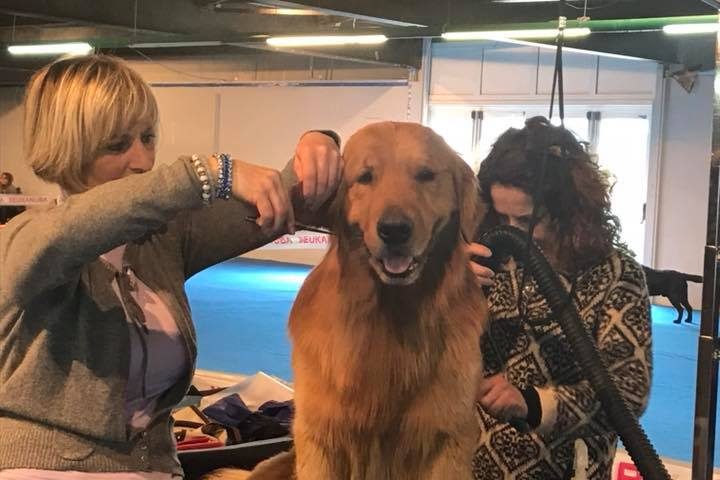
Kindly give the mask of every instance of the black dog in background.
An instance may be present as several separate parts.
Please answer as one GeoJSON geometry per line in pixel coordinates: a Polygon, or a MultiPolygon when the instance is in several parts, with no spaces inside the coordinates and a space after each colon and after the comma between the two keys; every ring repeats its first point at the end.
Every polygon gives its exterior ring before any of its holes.
{"type": "Polygon", "coordinates": [[[643,265],[650,297],[658,295],[667,297],[670,302],[678,312],[678,318],[673,322],[677,324],[681,323],[683,315],[683,306],[687,311],[686,323],[692,323],[692,308],[688,299],[688,281],[702,284],[703,280],[702,276],[688,274],[672,270],[655,270],[643,265]]]}

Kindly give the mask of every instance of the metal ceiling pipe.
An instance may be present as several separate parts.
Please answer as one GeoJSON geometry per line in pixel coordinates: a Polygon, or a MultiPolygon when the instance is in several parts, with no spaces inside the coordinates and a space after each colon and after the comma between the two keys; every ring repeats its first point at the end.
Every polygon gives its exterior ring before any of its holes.
{"type": "Polygon", "coordinates": [[[586,22],[577,22],[583,24],[595,31],[641,30],[658,30],[667,25],[681,24],[718,23],[718,15],[696,15],[694,16],[658,17],[630,19],[590,20],[586,22]]]}
{"type": "MultiPolygon", "coordinates": [[[[678,16],[599,20],[568,20],[565,28],[589,28],[594,32],[640,31],[659,30],[666,25],[681,24],[718,23],[718,15],[709,15],[678,16]]],[[[544,29],[557,29],[557,19],[553,21],[486,25],[460,26],[453,27],[452,31],[469,30],[480,30],[484,31],[501,30],[521,30],[544,29]]]]}

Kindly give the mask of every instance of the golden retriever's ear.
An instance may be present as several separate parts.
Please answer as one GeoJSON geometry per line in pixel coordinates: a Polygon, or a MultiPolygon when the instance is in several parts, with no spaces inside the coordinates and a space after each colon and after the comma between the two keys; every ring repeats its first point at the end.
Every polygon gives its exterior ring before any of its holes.
{"type": "Polygon", "coordinates": [[[454,180],[455,188],[459,213],[460,229],[464,239],[469,242],[472,241],[480,223],[484,218],[486,209],[484,204],[481,199],[477,180],[471,168],[457,155],[455,159],[454,180]]]}
{"type": "Polygon", "coordinates": [[[347,186],[343,178],[338,186],[337,190],[328,209],[328,217],[333,228],[337,228],[345,223],[345,205],[344,205],[347,194],[347,186]]]}

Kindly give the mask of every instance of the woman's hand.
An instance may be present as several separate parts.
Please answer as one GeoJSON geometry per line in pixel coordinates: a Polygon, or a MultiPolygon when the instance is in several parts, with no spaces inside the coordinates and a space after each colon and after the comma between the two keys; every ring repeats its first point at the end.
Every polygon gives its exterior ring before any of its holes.
{"type": "Polygon", "coordinates": [[[500,421],[507,422],[513,418],[526,419],[528,415],[528,407],[522,394],[519,389],[509,382],[502,373],[482,378],[478,386],[477,395],[477,400],[487,413],[500,421]]]}
{"type": "Polygon", "coordinates": [[[488,258],[492,256],[491,250],[482,244],[475,243],[471,243],[466,246],[471,259],[470,262],[470,267],[480,284],[484,286],[493,286],[495,282],[494,282],[493,278],[495,274],[492,269],[479,264],[472,260],[472,257],[476,256],[488,258]]]}
{"type": "Polygon", "coordinates": [[[312,131],[302,135],[296,148],[293,163],[294,170],[302,186],[303,197],[308,207],[313,211],[320,207],[335,191],[340,181],[343,167],[339,147],[331,137],[323,133],[312,131]]]}
{"type": "MultiPolygon", "coordinates": [[[[266,234],[278,233],[282,230],[291,233],[295,232],[294,212],[286,189],[281,180],[280,173],[276,170],[233,159],[233,170],[232,193],[235,198],[254,205],[257,209],[259,214],[256,222],[266,234]]],[[[217,174],[217,161],[210,161],[210,167],[217,174]]]]}

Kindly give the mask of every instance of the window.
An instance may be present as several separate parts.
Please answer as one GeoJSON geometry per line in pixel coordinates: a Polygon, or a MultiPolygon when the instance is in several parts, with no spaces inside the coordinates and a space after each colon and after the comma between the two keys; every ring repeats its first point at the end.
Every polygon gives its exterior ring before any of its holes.
{"type": "Polygon", "coordinates": [[[472,150],[473,128],[473,121],[471,117],[472,108],[465,106],[440,105],[431,107],[429,118],[429,125],[432,129],[443,137],[450,147],[454,149],[465,161],[472,165],[472,150]]]}
{"type": "Polygon", "coordinates": [[[636,255],[639,261],[643,261],[644,251],[645,223],[644,213],[647,196],[648,152],[649,121],[646,116],[625,117],[607,117],[600,119],[599,139],[597,151],[600,165],[611,173],[615,181],[612,193],[612,211],[620,220],[622,231],[622,238],[636,255]]]}
{"type": "Polygon", "coordinates": [[[477,171],[481,163],[491,151],[493,145],[500,135],[510,128],[523,128],[525,119],[525,112],[521,111],[485,110],[483,114],[480,140],[476,144],[475,155],[475,164],[470,165],[477,171]]]}

